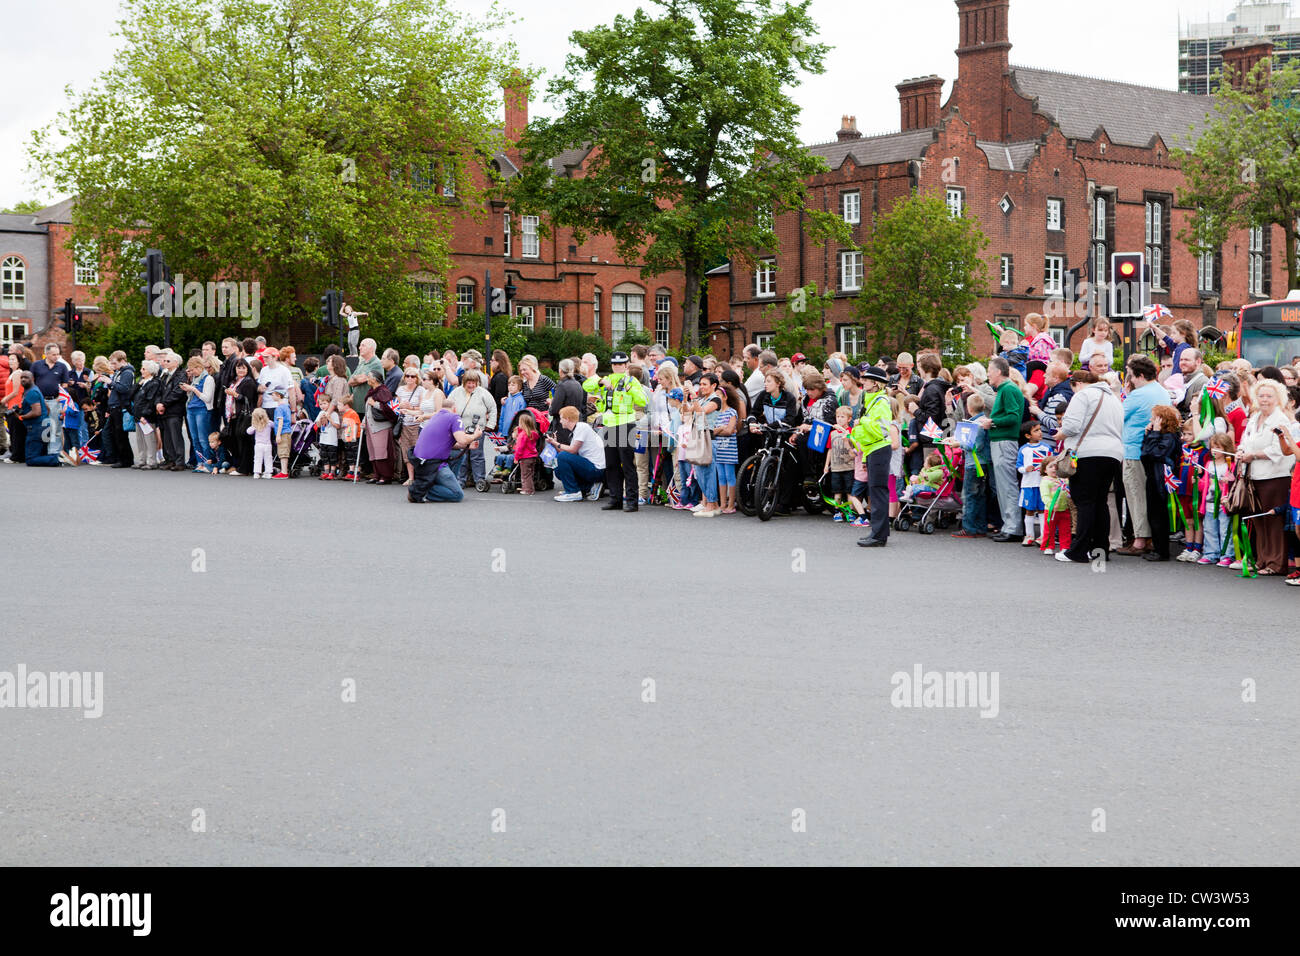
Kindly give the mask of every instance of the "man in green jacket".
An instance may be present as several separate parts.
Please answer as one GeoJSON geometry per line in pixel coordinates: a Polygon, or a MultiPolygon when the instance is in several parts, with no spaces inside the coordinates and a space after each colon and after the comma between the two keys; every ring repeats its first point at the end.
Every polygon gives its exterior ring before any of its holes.
{"type": "Polygon", "coordinates": [[[1002,521],[1001,531],[989,539],[998,542],[1019,541],[1023,533],[1023,523],[1019,501],[1019,476],[1017,465],[1019,446],[1019,431],[1024,416],[1025,400],[1020,388],[1011,380],[1009,363],[1000,356],[989,361],[988,382],[995,390],[995,397],[991,413],[979,419],[981,426],[989,431],[992,471],[992,475],[1002,521]]]}
{"type": "Polygon", "coordinates": [[[887,545],[890,530],[889,501],[889,476],[892,453],[890,427],[893,417],[889,400],[884,391],[890,380],[884,369],[873,366],[862,369],[861,378],[864,391],[862,398],[862,411],[850,434],[850,439],[860,452],[867,470],[870,517],[870,534],[858,540],[858,546],[866,548],[883,547],[887,545]]]}
{"type": "Polygon", "coordinates": [[[629,356],[620,350],[611,356],[611,373],[598,380],[595,395],[605,429],[606,486],[611,499],[601,510],[638,512],[638,479],[635,461],[635,421],[643,413],[649,401],[641,382],[628,373],[629,356]]]}

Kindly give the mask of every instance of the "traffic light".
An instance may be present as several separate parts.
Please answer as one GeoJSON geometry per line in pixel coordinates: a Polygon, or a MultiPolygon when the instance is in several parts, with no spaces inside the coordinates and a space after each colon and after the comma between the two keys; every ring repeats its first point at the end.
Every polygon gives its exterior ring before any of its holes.
{"type": "Polygon", "coordinates": [[[58,328],[66,333],[72,332],[75,313],[75,307],[71,298],[66,298],[57,321],[58,328]]]}
{"type": "Polygon", "coordinates": [[[1109,288],[1109,314],[1111,318],[1139,318],[1146,303],[1146,281],[1147,277],[1144,252],[1134,253],[1116,253],[1111,255],[1111,282],[1109,288]]]}
{"type": "MultiPolygon", "coordinates": [[[[164,302],[155,300],[155,289],[158,283],[164,281],[165,266],[161,251],[150,248],[140,260],[141,270],[138,276],[141,283],[139,290],[144,295],[146,315],[157,317],[164,315],[164,302]]],[[[170,309],[170,299],[168,299],[165,308],[170,309]]]]}
{"type": "Polygon", "coordinates": [[[320,297],[320,310],[324,324],[333,329],[340,329],[339,311],[341,307],[341,295],[335,290],[328,290],[325,294],[320,297]]]}
{"type": "Polygon", "coordinates": [[[71,329],[74,336],[78,334],[82,331],[83,323],[83,319],[79,312],[73,311],[71,329]]]}

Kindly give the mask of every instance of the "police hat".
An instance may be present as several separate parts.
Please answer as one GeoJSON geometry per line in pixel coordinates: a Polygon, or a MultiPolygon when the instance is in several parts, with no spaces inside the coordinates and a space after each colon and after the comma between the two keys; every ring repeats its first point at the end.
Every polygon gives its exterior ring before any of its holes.
{"type": "Polygon", "coordinates": [[[629,357],[627,353],[622,351],[615,351],[610,358],[611,364],[629,364],[629,357]]]}
{"type": "Polygon", "coordinates": [[[868,366],[861,369],[861,378],[874,381],[884,384],[888,384],[889,380],[888,376],[884,370],[877,366],[868,366]]]}

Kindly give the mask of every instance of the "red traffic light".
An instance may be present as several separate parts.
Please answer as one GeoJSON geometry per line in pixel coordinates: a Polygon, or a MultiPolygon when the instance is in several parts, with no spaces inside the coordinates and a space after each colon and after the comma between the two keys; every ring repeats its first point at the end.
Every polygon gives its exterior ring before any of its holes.
{"type": "Polygon", "coordinates": [[[1136,272],[1136,264],[1131,261],[1124,261],[1119,266],[1120,275],[1126,278],[1132,278],[1136,272]]]}

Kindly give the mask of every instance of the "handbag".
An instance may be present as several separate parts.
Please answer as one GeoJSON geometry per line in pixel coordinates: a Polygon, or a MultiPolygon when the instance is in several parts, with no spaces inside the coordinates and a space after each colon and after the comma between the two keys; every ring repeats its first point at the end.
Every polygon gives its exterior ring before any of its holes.
{"type": "Polygon", "coordinates": [[[124,432],[134,432],[136,427],[136,421],[132,413],[127,410],[123,410],[122,417],[122,427],[124,432]]]}
{"type": "MultiPolygon", "coordinates": [[[[1106,395],[1102,394],[1099,398],[1095,409],[1081,433],[1074,450],[1065,448],[1053,459],[1058,477],[1066,479],[1073,477],[1077,470],[1077,452],[1100,412],[1101,404],[1105,401],[1106,395]]],[[[1043,473],[1046,473],[1046,461],[1043,466],[1043,473]]]]}
{"type": "Polygon", "coordinates": [[[1226,498],[1223,502],[1224,512],[1230,515],[1248,515],[1257,514],[1260,510],[1258,494],[1254,482],[1249,476],[1250,464],[1246,463],[1243,472],[1236,476],[1226,498]]]}
{"type": "Polygon", "coordinates": [[[688,463],[704,466],[711,465],[713,460],[712,453],[712,440],[705,425],[705,421],[700,415],[695,415],[692,420],[691,429],[682,450],[682,456],[688,463]]]}

